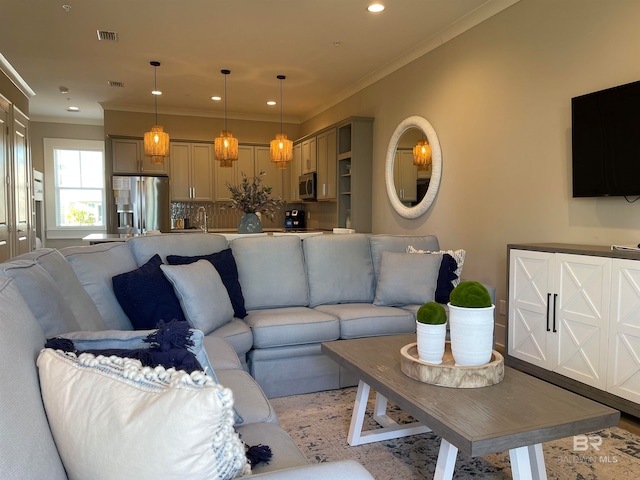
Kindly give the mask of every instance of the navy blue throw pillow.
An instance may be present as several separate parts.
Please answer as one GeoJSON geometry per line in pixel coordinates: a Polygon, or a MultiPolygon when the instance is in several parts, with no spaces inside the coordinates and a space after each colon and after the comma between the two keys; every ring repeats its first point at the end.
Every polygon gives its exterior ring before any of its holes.
{"type": "Polygon", "coordinates": [[[146,264],[135,270],[112,277],[113,288],[116,298],[136,330],[155,329],[160,320],[167,322],[174,320],[186,321],[180,304],[172,285],[164,275],[160,267],[162,263],[160,256],[156,253],[146,264]]]}
{"type": "Polygon", "coordinates": [[[450,294],[454,287],[452,282],[459,277],[455,272],[458,266],[456,261],[450,254],[444,253],[441,263],[438,276],[435,294],[435,299],[437,303],[445,304],[449,302],[450,294]]]}
{"type": "Polygon", "coordinates": [[[181,265],[193,263],[202,259],[208,260],[217,270],[228,292],[234,312],[234,316],[238,318],[244,318],[247,314],[245,307],[244,299],[239,281],[237,266],[231,249],[230,248],[208,255],[194,256],[167,255],[167,262],[171,265],[181,265]]]}

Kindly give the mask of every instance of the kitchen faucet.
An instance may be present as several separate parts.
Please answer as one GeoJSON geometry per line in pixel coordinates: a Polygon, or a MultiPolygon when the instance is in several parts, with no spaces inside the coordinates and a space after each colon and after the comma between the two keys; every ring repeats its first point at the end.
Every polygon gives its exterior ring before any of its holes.
{"type": "Polygon", "coordinates": [[[202,206],[198,207],[198,211],[199,217],[201,212],[202,212],[203,219],[203,223],[201,224],[201,228],[203,232],[208,233],[208,222],[206,208],[202,206]]]}

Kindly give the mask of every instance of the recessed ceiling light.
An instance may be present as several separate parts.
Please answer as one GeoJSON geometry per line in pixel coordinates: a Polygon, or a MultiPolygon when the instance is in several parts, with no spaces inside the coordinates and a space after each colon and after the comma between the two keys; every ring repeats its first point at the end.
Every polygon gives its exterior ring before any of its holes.
{"type": "Polygon", "coordinates": [[[367,7],[367,10],[371,13],[377,13],[382,12],[385,8],[385,6],[383,4],[379,3],[373,3],[367,7]]]}
{"type": "Polygon", "coordinates": [[[70,112],[79,112],[80,110],[80,108],[75,106],[68,106],[66,110],[70,112]]]}
{"type": "Polygon", "coordinates": [[[267,105],[272,106],[276,105],[276,101],[270,100],[268,102],[267,100],[267,105]]]}
{"type": "Polygon", "coordinates": [[[223,99],[219,96],[212,96],[211,99],[215,101],[220,101],[223,99]]]}
{"type": "Polygon", "coordinates": [[[154,95],[162,95],[162,91],[157,90],[153,90],[151,93],[154,95]]]}

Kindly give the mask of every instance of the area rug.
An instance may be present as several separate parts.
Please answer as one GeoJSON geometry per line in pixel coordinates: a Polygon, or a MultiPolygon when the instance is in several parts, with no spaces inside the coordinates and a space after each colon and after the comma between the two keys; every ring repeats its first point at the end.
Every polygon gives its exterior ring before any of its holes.
{"type": "MultiPolygon", "coordinates": [[[[404,480],[433,478],[440,442],[438,436],[428,433],[352,447],[346,441],[357,388],[351,388],[272,399],[271,403],[276,411],[281,425],[291,436],[311,464],[352,458],[367,468],[377,480],[404,480]]],[[[571,437],[543,444],[548,479],[621,479],[640,478],[640,437],[618,427],[612,427],[575,439],[571,437]]],[[[512,479],[508,451],[474,458],[458,453],[453,479],[512,479]]],[[[388,415],[400,423],[411,422],[412,418],[390,403],[388,415]]],[[[366,430],[376,425],[370,414],[374,404],[371,399],[365,423],[366,430]]]]}

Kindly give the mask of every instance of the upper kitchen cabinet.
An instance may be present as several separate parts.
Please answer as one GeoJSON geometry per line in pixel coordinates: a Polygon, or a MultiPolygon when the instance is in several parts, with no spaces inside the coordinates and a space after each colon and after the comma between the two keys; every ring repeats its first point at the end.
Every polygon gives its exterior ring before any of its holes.
{"type": "Polygon", "coordinates": [[[317,168],[317,141],[316,137],[312,137],[306,139],[302,141],[302,173],[309,173],[316,172],[317,168]]]}
{"type": "Polygon", "coordinates": [[[157,175],[169,175],[169,169],[167,165],[168,162],[166,158],[164,163],[156,165],[151,163],[151,157],[144,156],[143,145],[143,140],[135,138],[121,138],[113,137],[111,140],[112,162],[113,174],[134,174],[157,175]]]}
{"type": "Polygon", "coordinates": [[[347,224],[358,232],[365,233],[371,232],[372,220],[372,163],[373,141],[373,118],[351,117],[337,125],[338,157],[338,226],[347,228],[347,224]]]}
{"type": "Polygon", "coordinates": [[[270,148],[266,146],[255,146],[255,173],[257,177],[262,172],[266,173],[262,179],[262,184],[272,187],[271,198],[279,198],[284,199],[285,195],[284,180],[284,174],[285,170],[277,169],[276,164],[270,160],[270,148]]]}
{"type": "Polygon", "coordinates": [[[289,202],[300,202],[299,185],[299,180],[302,170],[301,166],[302,164],[302,143],[296,143],[293,147],[293,159],[290,168],[290,175],[289,179],[290,183],[289,188],[289,194],[284,197],[289,202]]]}
{"type": "Polygon", "coordinates": [[[336,200],[337,164],[337,132],[335,128],[324,132],[317,135],[317,201],[336,200]]]}
{"type": "Polygon", "coordinates": [[[253,146],[239,145],[238,150],[238,160],[232,162],[232,167],[221,167],[218,161],[215,161],[215,187],[216,201],[229,201],[231,197],[227,184],[233,185],[237,185],[241,182],[242,173],[251,178],[254,174],[254,158],[255,154],[253,146]]]}
{"type": "Polygon", "coordinates": [[[208,143],[170,142],[170,188],[172,201],[213,201],[214,197],[213,180],[213,145],[208,143]]]}
{"type": "Polygon", "coordinates": [[[258,176],[262,172],[266,173],[262,179],[262,184],[272,186],[271,198],[284,198],[285,194],[284,170],[277,169],[275,163],[271,162],[270,157],[270,150],[269,146],[256,145],[239,145],[238,150],[239,153],[237,161],[232,162],[232,167],[220,167],[216,161],[216,201],[230,201],[230,194],[227,184],[238,185],[242,180],[242,173],[249,177],[258,176]]]}

